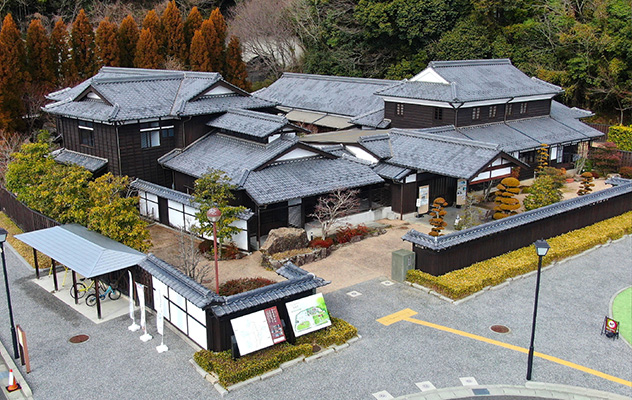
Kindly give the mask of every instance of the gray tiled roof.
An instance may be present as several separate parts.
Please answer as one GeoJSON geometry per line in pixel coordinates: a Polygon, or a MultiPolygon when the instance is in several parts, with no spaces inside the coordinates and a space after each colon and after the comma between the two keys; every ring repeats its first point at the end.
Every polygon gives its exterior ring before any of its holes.
{"type": "MultiPolygon", "coordinates": [[[[268,101],[238,94],[230,95],[198,96],[220,81],[226,86],[233,86],[223,81],[220,74],[188,71],[154,70],[127,68],[103,67],[98,74],[74,87],[49,94],[47,97],[55,102],[45,106],[44,110],[52,114],[75,118],[109,122],[133,121],[138,119],[178,117],[223,112],[230,108],[256,108],[269,107],[275,105],[268,101]],[[87,90],[92,90],[104,100],[84,98],[79,96],[87,90]]],[[[236,91],[241,92],[237,87],[236,91]]]]}
{"type": "Polygon", "coordinates": [[[449,84],[423,82],[412,80],[399,83],[389,88],[379,91],[378,95],[450,102],[461,102],[489,100],[522,96],[541,95],[554,95],[564,91],[559,87],[535,78],[530,78],[512,65],[509,59],[490,60],[433,61],[428,66],[444,79],[449,84]]]}
{"type": "Polygon", "coordinates": [[[390,135],[387,133],[383,134],[379,134],[370,136],[363,136],[358,139],[358,143],[362,145],[368,150],[377,156],[383,159],[392,157],[393,153],[390,141],[390,135]]]}
{"type": "Polygon", "coordinates": [[[178,154],[172,153],[166,155],[158,160],[163,166],[196,178],[200,177],[210,169],[220,170],[226,173],[234,184],[238,184],[245,171],[255,169],[296,144],[299,140],[293,137],[287,138],[283,137],[267,144],[261,144],[216,133],[207,135],[192,144],[178,154]]]}
{"type": "Polygon", "coordinates": [[[592,116],[594,113],[588,110],[581,109],[576,107],[569,108],[563,104],[556,101],[551,101],[551,117],[570,117],[578,119],[592,116]]]}
{"type": "Polygon", "coordinates": [[[469,229],[451,233],[438,237],[433,237],[427,234],[419,232],[413,229],[407,232],[402,239],[423,247],[435,250],[443,250],[455,245],[500,232],[512,227],[520,226],[558,215],[562,212],[591,205],[621,195],[632,192],[632,180],[621,179],[607,181],[617,186],[567,200],[526,212],[504,218],[500,220],[489,222],[469,229]]]}
{"type": "MultiPolygon", "coordinates": [[[[416,170],[429,172],[452,177],[470,179],[499,155],[501,151],[496,145],[469,140],[447,138],[429,133],[414,132],[397,129],[393,129],[389,135],[389,142],[392,149],[392,156],[386,160],[388,163],[416,170]]],[[[374,146],[374,141],[364,141],[360,142],[371,151],[374,146]]],[[[383,147],[383,142],[378,146],[383,147]]]]}
{"type": "Polygon", "coordinates": [[[387,128],[390,124],[390,120],[384,118],[384,108],[382,105],[382,108],[368,112],[350,119],[349,123],[350,122],[357,125],[379,129],[387,128]]]}
{"type": "Polygon", "coordinates": [[[362,78],[340,77],[291,73],[285,73],[278,80],[268,87],[254,93],[258,96],[276,102],[283,106],[294,108],[354,117],[383,108],[383,101],[379,96],[373,95],[376,91],[392,85],[395,81],[362,78]]]}
{"type": "Polygon", "coordinates": [[[409,174],[413,172],[411,169],[390,164],[386,162],[381,162],[373,167],[373,170],[379,175],[384,178],[393,180],[398,181],[409,175],[409,174]]]}
{"type": "Polygon", "coordinates": [[[89,171],[93,173],[103,168],[108,164],[108,160],[106,159],[77,152],[63,148],[51,152],[51,154],[55,161],[62,164],[75,164],[85,168],[89,171]]]}
{"type": "MultiPolygon", "coordinates": [[[[256,137],[263,138],[279,132],[290,124],[286,117],[253,111],[245,110],[231,109],[226,113],[211,120],[207,125],[216,128],[256,137]]],[[[299,129],[297,126],[293,128],[299,129]]]]}
{"type": "MultiPolygon", "coordinates": [[[[153,183],[142,180],[138,178],[131,182],[130,186],[135,189],[147,192],[166,199],[175,201],[195,208],[199,208],[199,204],[194,201],[194,197],[191,195],[153,183]]],[[[254,214],[250,209],[247,209],[236,216],[243,220],[249,220],[254,214]]]]}
{"type": "Polygon", "coordinates": [[[222,302],[224,298],[198,283],[184,274],[175,267],[150,253],[145,259],[138,264],[139,266],[182,296],[199,308],[203,308],[211,304],[222,302]]]}
{"type": "Polygon", "coordinates": [[[340,189],[354,188],[384,182],[369,166],[346,159],[330,159],[315,157],[316,158],[302,159],[282,162],[268,166],[260,171],[252,171],[245,182],[244,187],[254,201],[260,205],[271,204],[296,198],[300,198],[328,193],[340,189]]]}
{"type": "Polygon", "coordinates": [[[290,296],[305,292],[311,291],[331,283],[288,262],[285,266],[280,268],[277,273],[288,278],[288,280],[280,282],[246,292],[226,297],[224,303],[211,306],[212,311],[219,317],[245,310],[254,308],[278,301],[290,296]]]}

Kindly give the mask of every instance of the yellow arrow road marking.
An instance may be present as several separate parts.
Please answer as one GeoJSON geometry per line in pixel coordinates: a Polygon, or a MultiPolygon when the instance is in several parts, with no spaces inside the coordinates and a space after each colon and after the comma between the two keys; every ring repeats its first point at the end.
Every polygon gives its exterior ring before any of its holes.
{"type": "MultiPolygon", "coordinates": [[[[418,314],[418,313],[410,309],[405,309],[400,311],[378,319],[376,321],[386,326],[389,326],[397,322],[404,321],[451,333],[483,342],[523,353],[528,354],[528,349],[502,342],[478,335],[417,319],[411,317],[418,314]]],[[[534,351],[534,356],[591,374],[599,377],[608,380],[627,386],[632,387],[632,382],[577,364],[552,356],[534,351]]]]}

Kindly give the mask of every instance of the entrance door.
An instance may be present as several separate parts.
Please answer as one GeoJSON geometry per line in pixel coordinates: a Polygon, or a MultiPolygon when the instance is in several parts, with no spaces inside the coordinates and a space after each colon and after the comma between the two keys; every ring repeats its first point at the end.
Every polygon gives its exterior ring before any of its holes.
{"type": "Polygon", "coordinates": [[[288,225],[292,227],[301,228],[303,227],[302,214],[302,202],[301,197],[297,199],[293,199],[288,201],[288,225]]]}

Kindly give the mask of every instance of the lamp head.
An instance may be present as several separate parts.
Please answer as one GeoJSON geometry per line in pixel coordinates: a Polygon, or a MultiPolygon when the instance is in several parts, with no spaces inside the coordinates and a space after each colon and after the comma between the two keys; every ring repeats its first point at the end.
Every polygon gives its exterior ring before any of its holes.
{"type": "Polygon", "coordinates": [[[548,244],[545,240],[541,239],[542,240],[537,240],[535,243],[536,252],[538,256],[544,257],[547,253],[550,248],[548,244]]]}
{"type": "Polygon", "coordinates": [[[2,228],[0,228],[0,243],[4,243],[6,241],[7,235],[8,233],[6,229],[2,228]]]}
{"type": "Polygon", "coordinates": [[[206,214],[209,221],[214,222],[212,223],[218,222],[221,217],[222,213],[221,212],[218,208],[214,207],[213,207],[208,210],[206,214]]]}

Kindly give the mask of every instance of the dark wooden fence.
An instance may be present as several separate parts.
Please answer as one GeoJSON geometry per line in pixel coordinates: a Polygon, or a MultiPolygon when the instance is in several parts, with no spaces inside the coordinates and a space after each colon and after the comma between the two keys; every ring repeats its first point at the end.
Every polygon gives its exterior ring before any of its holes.
{"type": "Polygon", "coordinates": [[[632,181],[628,180],[616,179],[618,186],[587,195],[488,223],[463,231],[453,233],[437,238],[412,230],[405,235],[404,239],[413,243],[413,250],[416,254],[416,269],[438,276],[529,245],[540,239],[547,239],[624,213],[632,209],[632,181]]]}
{"type": "Polygon", "coordinates": [[[607,141],[607,136],[611,125],[607,124],[589,123],[585,123],[589,126],[603,133],[604,133],[605,137],[602,139],[605,141],[607,141]]]}
{"type": "Polygon", "coordinates": [[[60,225],[58,222],[36,211],[31,209],[22,203],[11,193],[3,187],[0,187],[0,206],[3,212],[13,220],[24,232],[28,232],[60,225]]]}
{"type": "Polygon", "coordinates": [[[621,156],[621,161],[620,166],[623,167],[632,167],[632,151],[624,151],[620,150],[619,153],[621,156]]]}

